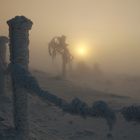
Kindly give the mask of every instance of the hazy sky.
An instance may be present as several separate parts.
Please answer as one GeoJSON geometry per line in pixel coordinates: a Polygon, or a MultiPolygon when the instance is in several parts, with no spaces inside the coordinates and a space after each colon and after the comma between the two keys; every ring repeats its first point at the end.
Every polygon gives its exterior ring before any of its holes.
{"type": "Polygon", "coordinates": [[[70,45],[70,47],[75,47],[74,45],[78,42],[87,42],[92,49],[93,53],[90,62],[93,63],[96,61],[100,63],[104,70],[108,70],[110,69],[116,72],[130,73],[135,74],[140,74],[140,14],[140,0],[0,0],[0,35],[8,35],[8,27],[6,23],[7,20],[17,15],[24,15],[32,20],[34,23],[33,27],[30,33],[30,62],[31,66],[37,67],[37,66],[43,69],[48,69],[47,65],[49,61],[48,57],[47,48],[47,44],[50,39],[54,36],[64,34],[66,35],[68,39],[67,41],[70,45]]]}

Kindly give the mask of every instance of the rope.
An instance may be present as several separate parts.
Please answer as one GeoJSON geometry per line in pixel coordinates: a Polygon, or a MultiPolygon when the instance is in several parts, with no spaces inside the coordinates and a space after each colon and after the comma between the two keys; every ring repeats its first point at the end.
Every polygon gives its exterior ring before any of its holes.
{"type": "MultiPolygon", "coordinates": [[[[10,66],[12,78],[13,78],[18,86],[26,89],[27,91],[40,97],[43,101],[48,102],[48,101],[52,103],[56,106],[63,110],[65,112],[69,113],[73,115],[78,115],[84,118],[89,117],[100,117],[105,119],[111,131],[116,121],[116,115],[116,111],[112,109],[108,106],[108,104],[103,101],[95,101],[91,107],[89,106],[84,102],[77,98],[73,99],[70,103],[66,102],[64,99],[60,98],[55,95],[51,94],[49,91],[45,91],[41,89],[37,81],[30,73],[30,72],[23,67],[19,64],[11,64],[10,66]]],[[[128,120],[127,118],[131,115],[131,120],[136,121],[140,120],[140,106],[136,107],[138,108],[134,107],[128,110],[129,107],[127,107],[123,108],[118,111],[117,112],[121,112],[125,119],[128,120]]]]}

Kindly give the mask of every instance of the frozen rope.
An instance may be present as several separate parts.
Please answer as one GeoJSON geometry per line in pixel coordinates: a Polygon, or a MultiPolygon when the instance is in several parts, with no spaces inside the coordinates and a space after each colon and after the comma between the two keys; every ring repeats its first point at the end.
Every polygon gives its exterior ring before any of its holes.
{"type": "Polygon", "coordinates": [[[110,129],[111,130],[116,121],[116,116],[114,111],[103,101],[95,101],[97,102],[93,103],[93,106],[89,107],[86,103],[77,98],[73,99],[70,103],[66,102],[65,100],[54,95],[47,91],[42,90],[39,85],[37,81],[30,73],[30,72],[23,67],[19,64],[11,64],[10,68],[12,73],[12,77],[15,81],[16,85],[17,83],[19,87],[24,88],[31,93],[34,93],[39,96],[42,100],[51,102],[52,103],[61,109],[65,112],[75,115],[79,115],[84,118],[89,117],[100,117],[105,119],[110,129]]]}
{"type": "Polygon", "coordinates": [[[140,122],[140,106],[132,105],[131,106],[125,107],[124,106],[121,110],[121,113],[125,119],[126,121],[130,122],[131,121],[140,122]]]}

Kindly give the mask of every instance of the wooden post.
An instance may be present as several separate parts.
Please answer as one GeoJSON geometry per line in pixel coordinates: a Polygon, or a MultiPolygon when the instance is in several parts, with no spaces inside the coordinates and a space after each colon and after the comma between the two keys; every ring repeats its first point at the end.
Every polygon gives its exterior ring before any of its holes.
{"type": "MultiPolygon", "coordinates": [[[[29,57],[29,47],[28,49],[29,41],[29,30],[31,29],[32,25],[32,21],[23,16],[16,16],[16,17],[8,21],[7,22],[7,23],[9,26],[10,47],[10,56],[11,66],[14,64],[18,64],[25,68],[26,69],[28,69],[29,57]]],[[[16,139],[19,140],[29,140],[29,132],[28,113],[28,97],[27,93],[24,88],[21,87],[15,79],[13,74],[11,73],[12,82],[13,90],[14,109],[14,121],[16,132],[16,139]]]]}
{"type": "Polygon", "coordinates": [[[4,73],[6,69],[6,45],[8,42],[9,41],[7,37],[3,36],[0,36],[0,96],[6,95],[5,94],[5,74],[4,73]]]}

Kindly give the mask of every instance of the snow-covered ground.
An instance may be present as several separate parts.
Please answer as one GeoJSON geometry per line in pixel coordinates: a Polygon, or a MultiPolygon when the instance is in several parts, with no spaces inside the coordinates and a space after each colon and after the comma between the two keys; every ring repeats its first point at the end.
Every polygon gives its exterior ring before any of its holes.
{"type": "MultiPolygon", "coordinates": [[[[78,116],[74,116],[66,114],[59,109],[53,105],[49,103],[45,103],[36,96],[29,95],[29,108],[30,128],[31,140],[106,140],[110,139],[115,140],[140,140],[140,124],[135,122],[126,122],[120,114],[117,115],[117,121],[111,133],[109,130],[105,120],[100,118],[90,118],[84,119],[78,116]]],[[[139,98],[133,98],[129,96],[110,93],[108,93],[92,89],[87,87],[74,84],[75,82],[68,80],[63,80],[59,78],[51,76],[41,72],[33,71],[33,74],[37,79],[42,88],[49,91],[58,96],[63,98],[69,102],[74,98],[77,97],[81,99],[90,105],[95,101],[100,100],[105,100],[111,107],[116,108],[121,108],[122,106],[126,106],[132,104],[139,104],[139,98]]],[[[13,125],[12,120],[12,103],[11,99],[7,98],[0,100],[0,116],[5,118],[5,121],[0,122],[1,126],[9,127],[13,125]]],[[[11,86],[8,84],[6,90],[9,97],[9,95],[11,86]]]]}

